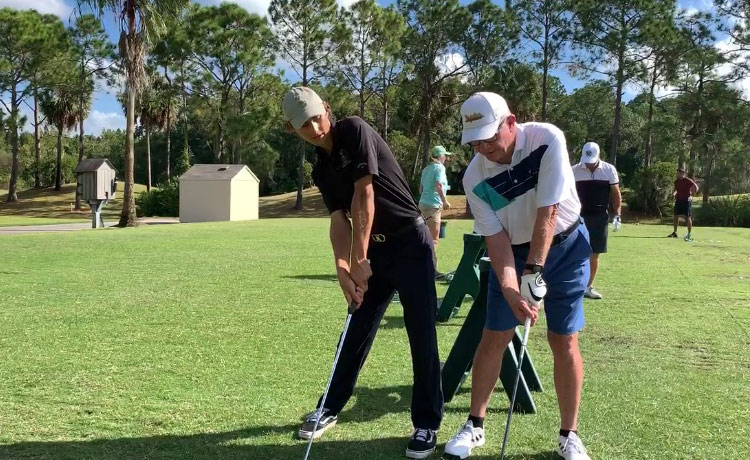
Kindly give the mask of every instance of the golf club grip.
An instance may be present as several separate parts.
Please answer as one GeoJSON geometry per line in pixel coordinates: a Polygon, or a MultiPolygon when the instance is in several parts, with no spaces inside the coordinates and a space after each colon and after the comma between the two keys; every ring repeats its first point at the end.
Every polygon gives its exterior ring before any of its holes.
{"type": "Polygon", "coordinates": [[[348,314],[352,314],[357,310],[357,306],[355,302],[353,300],[349,303],[348,310],[348,314]]]}

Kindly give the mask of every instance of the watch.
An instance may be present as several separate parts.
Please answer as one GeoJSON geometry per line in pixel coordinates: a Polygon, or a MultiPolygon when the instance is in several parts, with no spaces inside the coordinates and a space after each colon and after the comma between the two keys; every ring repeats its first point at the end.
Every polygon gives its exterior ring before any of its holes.
{"type": "Polygon", "coordinates": [[[526,264],[525,266],[525,270],[527,270],[531,272],[532,273],[541,273],[543,270],[543,265],[535,264],[526,264]]]}

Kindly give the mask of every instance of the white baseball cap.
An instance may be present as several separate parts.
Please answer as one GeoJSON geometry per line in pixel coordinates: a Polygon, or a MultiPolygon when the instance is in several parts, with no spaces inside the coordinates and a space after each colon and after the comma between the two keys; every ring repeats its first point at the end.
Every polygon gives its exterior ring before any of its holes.
{"type": "Polygon", "coordinates": [[[307,87],[300,86],[291,89],[285,96],[283,100],[283,109],[285,120],[290,122],[295,129],[299,129],[307,120],[315,116],[324,114],[326,110],[322,100],[315,91],[307,87]]]}
{"type": "Polygon", "coordinates": [[[468,98],[463,104],[461,108],[461,116],[463,129],[461,143],[466,144],[475,141],[483,140],[491,138],[496,134],[499,126],[511,113],[504,98],[495,93],[489,92],[477,92],[468,98]]]}
{"type": "Polygon", "coordinates": [[[582,149],[581,160],[582,163],[589,164],[595,163],[599,161],[600,152],[600,148],[598,144],[594,142],[589,142],[584,145],[582,149]]]}

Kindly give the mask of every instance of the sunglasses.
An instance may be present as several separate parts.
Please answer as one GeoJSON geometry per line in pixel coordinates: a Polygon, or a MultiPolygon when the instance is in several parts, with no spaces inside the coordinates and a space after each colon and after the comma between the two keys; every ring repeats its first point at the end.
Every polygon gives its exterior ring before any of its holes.
{"type": "Polygon", "coordinates": [[[490,138],[482,140],[468,142],[471,147],[478,147],[483,144],[487,143],[487,144],[495,142],[498,138],[499,134],[499,132],[501,128],[507,119],[507,116],[498,126],[497,130],[494,136],[490,138]]]}

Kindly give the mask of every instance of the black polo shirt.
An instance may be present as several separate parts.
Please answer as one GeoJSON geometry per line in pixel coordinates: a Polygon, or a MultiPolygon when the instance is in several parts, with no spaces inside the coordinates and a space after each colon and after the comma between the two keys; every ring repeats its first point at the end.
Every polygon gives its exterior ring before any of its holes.
{"type": "Polygon", "coordinates": [[[408,226],[421,214],[411,193],[403,173],[388,145],[376,131],[359,117],[349,117],[332,124],[331,131],[333,146],[330,154],[320,147],[316,147],[317,161],[312,172],[313,181],[320,190],[330,214],[341,209],[349,214],[354,191],[354,183],[366,175],[372,175],[374,195],[374,219],[371,233],[390,233],[408,226]]]}

